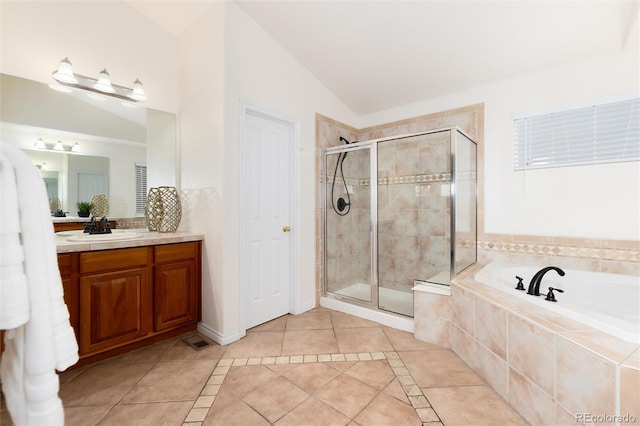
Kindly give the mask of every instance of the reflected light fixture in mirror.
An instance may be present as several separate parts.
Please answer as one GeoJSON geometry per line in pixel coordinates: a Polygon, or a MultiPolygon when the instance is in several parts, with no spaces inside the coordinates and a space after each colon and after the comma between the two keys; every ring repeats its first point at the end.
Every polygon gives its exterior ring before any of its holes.
{"type": "Polygon", "coordinates": [[[39,139],[35,142],[34,147],[38,149],[47,149],[47,147],[43,139],[41,138],[37,138],[39,139]]]}
{"type": "Polygon", "coordinates": [[[38,138],[34,145],[35,149],[46,150],[52,150],[65,152],[72,153],[81,153],[82,151],[79,142],[76,141],[73,145],[67,146],[64,145],[60,139],[54,144],[47,144],[42,138],[38,138]]]}
{"type": "Polygon", "coordinates": [[[143,89],[142,84],[138,78],[134,81],[133,88],[129,88],[111,83],[110,76],[105,68],[100,73],[98,79],[74,73],[71,66],[69,59],[65,57],[60,63],[58,69],[53,72],[53,78],[61,85],[84,90],[109,96],[133,102],[146,101],[147,99],[143,89]]]}

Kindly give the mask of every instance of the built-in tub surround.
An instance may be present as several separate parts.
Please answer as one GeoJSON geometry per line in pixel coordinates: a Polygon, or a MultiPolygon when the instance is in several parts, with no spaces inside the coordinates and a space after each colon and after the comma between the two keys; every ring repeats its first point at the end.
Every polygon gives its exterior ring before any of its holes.
{"type": "Polygon", "coordinates": [[[414,335],[417,339],[445,347],[450,347],[451,313],[451,297],[450,286],[426,282],[422,283],[416,282],[413,289],[414,295],[414,335]]]}
{"type": "MultiPolygon", "coordinates": [[[[640,343],[623,340],[571,318],[525,300],[534,296],[518,296],[478,281],[475,276],[485,265],[477,265],[460,274],[452,283],[450,343],[453,350],[482,377],[530,423],[543,425],[589,423],[588,416],[607,416],[607,423],[623,423],[632,417],[640,422],[640,343]]],[[[546,283],[561,280],[545,276],[542,287],[546,293],[546,283]]]]}
{"type": "Polygon", "coordinates": [[[475,280],[517,297],[528,302],[560,314],[629,342],[640,344],[640,277],[635,276],[581,271],[565,269],[562,277],[550,271],[541,279],[540,294],[546,295],[549,287],[565,292],[562,293],[555,292],[556,303],[547,301],[544,296],[536,297],[530,295],[525,291],[518,291],[514,289],[517,282],[516,275],[523,279],[525,290],[539,268],[532,266],[522,266],[497,263],[491,263],[475,274],[475,280]]]}

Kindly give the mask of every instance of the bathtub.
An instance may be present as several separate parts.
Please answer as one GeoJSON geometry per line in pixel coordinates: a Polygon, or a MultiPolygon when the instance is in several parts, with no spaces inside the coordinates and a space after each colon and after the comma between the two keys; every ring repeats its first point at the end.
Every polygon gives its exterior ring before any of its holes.
{"type": "Polygon", "coordinates": [[[525,289],[527,289],[534,274],[544,266],[521,266],[509,264],[491,263],[475,274],[475,280],[537,305],[558,313],[632,343],[640,344],[640,277],[636,276],[581,271],[564,269],[565,276],[559,276],[553,269],[545,274],[540,285],[541,296],[536,297],[515,289],[517,282],[516,276],[522,277],[525,289]],[[549,287],[564,289],[564,293],[555,292],[557,303],[544,300],[549,287]]]}

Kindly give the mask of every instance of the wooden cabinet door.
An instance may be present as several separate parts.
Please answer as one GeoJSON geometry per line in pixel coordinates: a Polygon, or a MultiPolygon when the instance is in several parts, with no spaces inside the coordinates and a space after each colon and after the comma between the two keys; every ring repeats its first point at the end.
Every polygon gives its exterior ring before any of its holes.
{"type": "Polygon", "coordinates": [[[109,349],[146,336],[151,333],[152,325],[152,294],[150,281],[147,268],[136,268],[113,272],[82,276],[80,281],[81,321],[82,326],[81,331],[80,347],[83,354],[109,349]]]}
{"type": "Polygon", "coordinates": [[[79,315],[80,310],[78,276],[78,256],[75,254],[58,254],[58,265],[62,281],[64,296],[64,300],[67,306],[69,313],[69,317],[70,323],[73,328],[76,335],[76,338],[79,342],[80,334],[80,325],[79,315]]]}
{"type": "Polygon", "coordinates": [[[197,321],[197,283],[196,260],[185,260],[155,266],[154,271],[154,330],[159,331],[197,321]]]}

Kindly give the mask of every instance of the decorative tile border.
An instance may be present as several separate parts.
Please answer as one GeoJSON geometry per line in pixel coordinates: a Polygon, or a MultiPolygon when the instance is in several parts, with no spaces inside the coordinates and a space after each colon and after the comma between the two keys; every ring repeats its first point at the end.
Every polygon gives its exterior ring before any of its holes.
{"type": "MultiPolygon", "coordinates": [[[[441,172],[439,173],[413,175],[390,177],[386,177],[378,178],[378,185],[388,185],[403,184],[416,183],[439,182],[449,182],[451,179],[451,172],[441,172]]],[[[365,185],[369,185],[371,180],[366,179],[361,181],[365,185]]]]}
{"type": "MultiPolygon", "coordinates": [[[[442,172],[440,173],[417,175],[398,176],[394,177],[382,177],[378,178],[378,185],[384,185],[410,184],[417,183],[442,182],[448,182],[451,180],[451,176],[450,172],[442,172]]],[[[345,180],[347,185],[362,186],[369,186],[372,180],[368,179],[346,178],[345,180]]],[[[326,180],[329,185],[334,182],[333,176],[327,176],[326,180]]],[[[336,183],[342,183],[343,179],[338,176],[335,179],[336,183]]]]}
{"type": "Polygon", "coordinates": [[[258,365],[276,365],[335,362],[386,360],[397,378],[404,392],[418,416],[424,426],[443,426],[442,422],[421,389],[417,384],[396,352],[363,352],[359,353],[339,353],[327,354],[245,358],[223,358],[219,360],[210,377],[181,426],[201,426],[213,404],[223,382],[231,367],[236,367],[258,365]]]}
{"type": "Polygon", "coordinates": [[[615,249],[592,247],[584,247],[547,243],[507,242],[492,240],[487,241],[479,240],[477,244],[478,249],[501,252],[534,255],[542,255],[602,260],[620,261],[627,262],[640,262],[640,250],[628,249],[615,249]]]}

